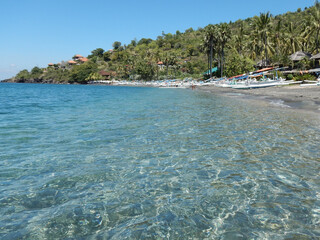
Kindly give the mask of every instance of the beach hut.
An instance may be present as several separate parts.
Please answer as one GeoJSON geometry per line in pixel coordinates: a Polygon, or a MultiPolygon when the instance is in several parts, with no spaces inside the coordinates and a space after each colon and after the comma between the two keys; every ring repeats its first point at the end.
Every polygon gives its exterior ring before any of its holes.
{"type": "Polygon", "coordinates": [[[268,67],[272,66],[271,65],[271,64],[269,60],[264,59],[259,61],[255,64],[257,65],[254,65],[255,68],[260,69],[268,67]]]}
{"type": "Polygon", "coordinates": [[[314,55],[309,59],[315,60],[315,67],[319,67],[320,66],[319,61],[320,63],[320,53],[314,55]]]}
{"type": "Polygon", "coordinates": [[[309,59],[313,59],[318,60],[320,59],[320,53],[314,55],[309,59]]]}
{"type": "Polygon", "coordinates": [[[116,73],[111,71],[109,72],[107,72],[103,70],[102,69],[99,73],[104,79],[105,80],[109,80],[113,77],[116,76],[116,73]]]}
{"type": "Polygon", "coordinates": [[[310,53],[302,52],[304,51],[299,51],[297,52],[296,52],[289,56],[289,58],[293,61],[300,61],[304,59],[305,58],[311,59],[309,58],[311,58],[311,54],[310,53]]]}

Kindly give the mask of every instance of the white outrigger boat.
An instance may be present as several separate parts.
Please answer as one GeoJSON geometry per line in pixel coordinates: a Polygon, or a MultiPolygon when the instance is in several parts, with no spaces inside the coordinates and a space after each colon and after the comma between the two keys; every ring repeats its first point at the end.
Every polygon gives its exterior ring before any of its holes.
{"type": "Polygon", "coordinates": [[[313,83],[301,84],[300,85],[301,87],[316,86],[320,86],[320,80],[316,81],[308,81],[313,83]]]}
{"type": "Polygon", "coordinates": [[[241,84],[233,85],[232,88],[237,89],[246,89],[261,88],[270,87],[279,85],[280,81],[276,80],[276,81],[257,82],[252,82],[254,83],[248,82],[247,84],[245,83],[246,84],[241,84]]]}
{"type": "MultiPolygon", "coordinates": [[[[284,86],[294,84],[301,84],[302,82],[303,81],[298,81],[290,80],[286,81],[286,79],[278,78],[278,76],[276,72],[276,77],[273,79],[267,78],[264,76],[269,75],[273,75],[267,72],[272,71],[276,71],[280,69],[281,68],[277,68],[271,67],[270,68],[266,68],[252,72],[249,74],[244,74],[235,76],[227,79],[227,78],[222,79],[215,83],[215,86],[220,87],[238,89],[244,89],[263,88],[277,86],[284,86]],[[261,77],[262,75],[262,79],[258,81],[257,82],[256,77],[261,77]]],[[[312,85],[317,85],[313,83],[312,85]]]]}
{"type": "Polygon", "coordinates": [[[300,84],[304,81],[302,81],[288,80],[287,81],[283,81],[278,84],[279,86],[290,85],[296,84],[300,84]]]}

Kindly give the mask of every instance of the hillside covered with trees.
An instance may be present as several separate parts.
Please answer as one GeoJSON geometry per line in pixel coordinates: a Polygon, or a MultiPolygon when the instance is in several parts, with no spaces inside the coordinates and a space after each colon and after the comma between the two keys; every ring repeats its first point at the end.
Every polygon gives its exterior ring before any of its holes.
{"type": "MultiPolygon", "coordinates": [[[[20,82],[63,83],[78,83],[85,84],[93,80],[98,80],[107,76],[110,79],[145,80],[170,79],[192,77],[198,79],[209,78],[211,73],[216,77],[224,76],[228,77],[252,71],[260,64],[260,66],[272,65],[293,66],[293,62],[287,57],[299,50],[312,54],[320,53],[320,43],[319,39],[320,29],[320,5],[317,0],[314,6],[280,15],[274,16],[268,12],[243,20],[207,26],[196,30],[189,28],[185,32],[163,33],[155,39],[145,38],[138,40],[133,40],[128,44],[123,44],[117,40],[113,44],[113,49],[106,51],[101,48],[94,49],[85,61],[78,61],[74,56],[74,61],[64,62],[53,64],[45,68],[34,67],[31,71],[23,70],[16,75],[11,81],[20,82]],[[212,73],[208,70],[218,66],[218,71],[212,73]]],[[[294,67],[301,69],[314,68],[315,61],[305,59],[294,67]]]]}

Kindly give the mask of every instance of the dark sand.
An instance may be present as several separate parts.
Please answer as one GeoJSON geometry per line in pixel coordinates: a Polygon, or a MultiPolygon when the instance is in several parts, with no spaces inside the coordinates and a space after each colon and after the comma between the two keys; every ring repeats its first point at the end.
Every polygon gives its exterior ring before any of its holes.
{"type": "Polygon", "coordinates": [[[212,86],[206,86],[197,88],[203,91],[210,92],[214,94],[221,95],[243,99],[253,99],[263,101],[269,103],[271,106],[280,107],[310,111],[320,114],[320,86],[311,86],[301,87],[300,85],[292,86],[285,86],[273,87],[254,89],[240,89],[224,88],[212,86]]]}

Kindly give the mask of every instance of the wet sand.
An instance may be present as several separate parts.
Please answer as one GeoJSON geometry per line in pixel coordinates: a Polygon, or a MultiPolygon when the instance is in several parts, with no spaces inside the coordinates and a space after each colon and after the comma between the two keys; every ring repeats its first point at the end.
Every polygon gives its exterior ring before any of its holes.
{"type": "Polygon", "coordinates": [[[263,101],[268,103],[273,106],[283,107],[303,110],[315,112],[320,114],[320,86],[309,86],[303,87],[299,86],[289,86],[273,87],[254,89],[240,89],[224,88],[212,86],[206,86],[197,88],[202,91],[209,92],[214,94],[245,99],[253,99],[263,101]]]}

